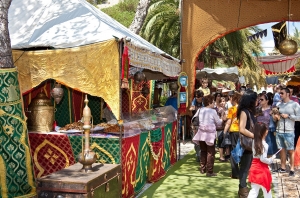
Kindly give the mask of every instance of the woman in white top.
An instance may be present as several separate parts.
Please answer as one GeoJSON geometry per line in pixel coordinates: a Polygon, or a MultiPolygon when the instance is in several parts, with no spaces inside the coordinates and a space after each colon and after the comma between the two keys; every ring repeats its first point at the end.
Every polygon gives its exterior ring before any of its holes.
{"type": "Polygon", "coordinates": [[[248,198],[255,198],[257,197],[259,193],[259,189],[262,188],[263,194],[265,198],[272,198],[271,187],[272,178],[271,175],[270,171],[267,164],[271,164],[273,159],[277,156],[275,155],[271,156],[273,157],[267,158],[268,146],[268,145],[265,140],[265,139],[268,133],[268,130],[266,125],[262,122],[258,122],[255,124],[254,133],[254,139],[252,147],[253,157],[252,163],[249,172],[249,182],[251,182],[251,189],[248,195],[248,198]]]}

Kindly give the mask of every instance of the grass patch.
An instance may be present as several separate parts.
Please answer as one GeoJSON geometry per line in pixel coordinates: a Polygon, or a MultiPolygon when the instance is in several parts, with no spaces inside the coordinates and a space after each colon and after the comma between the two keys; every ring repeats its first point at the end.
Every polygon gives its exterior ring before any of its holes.
{"type": "MultiPolygon", "coordinates": [[[[195,160],[195,152],[194,151],[186,155],[183,159],[179,161],[168,171],[166,176],[162,179],[154,184],[139,196],[139,198],[153,198],[151,197],[166,198],[189,197],[189,198],[198,197],[204,198],[221,197],[236,198],[238,189],[239,179],[230,179],[231,172],[231,168],[230,163],[222,163],[218,161],[218,157],[220,157],[216,155],[215,161],[214,172],[218,173],[218,177],[206,177],[205,174],[200,174],[199,169],[198,171],[199,165],[195,160]]],[[[263,198],[262,192],[260,192],[258,198],[263,198]]]]}

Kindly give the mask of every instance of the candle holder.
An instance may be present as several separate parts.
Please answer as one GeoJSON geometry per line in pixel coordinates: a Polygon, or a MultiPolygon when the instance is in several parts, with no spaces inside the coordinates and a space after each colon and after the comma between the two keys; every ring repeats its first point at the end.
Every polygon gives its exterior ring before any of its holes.
{"type": "Polygon", "coordinates": [[[88,102],[87,95],[86,93],[84,103],[85,101],[85,106],[83,110],[83,120],[84,126],[83,124],[85,143],[86,144],[82,145],[82,153],[78,155],[78,162],[82,164],[83,166],[81,170],[79,171],[84,172],[92,172],[92,164],[95,163],[95,162],[97,158],[95,152],[91,151],[90,148],[90,139],[91,119],[91,111],[89,107],[88,106],[88,102]]]}

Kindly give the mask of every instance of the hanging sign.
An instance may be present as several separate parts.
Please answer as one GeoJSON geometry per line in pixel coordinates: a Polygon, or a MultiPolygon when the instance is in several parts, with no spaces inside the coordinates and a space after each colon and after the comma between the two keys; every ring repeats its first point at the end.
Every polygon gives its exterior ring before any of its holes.
{"type": "Polygon", "coordinates": [[[185,72],[181,72],[178,77],[178,81],[177,81],[179,86],[178,91],[178,103],[177,101],[178,107],[178,113],[180,114],[184,114],[186,113],[186,109],[188,105],[188,88],[187,90],[188,82],[188,77],[186,73],[185,72]]]}

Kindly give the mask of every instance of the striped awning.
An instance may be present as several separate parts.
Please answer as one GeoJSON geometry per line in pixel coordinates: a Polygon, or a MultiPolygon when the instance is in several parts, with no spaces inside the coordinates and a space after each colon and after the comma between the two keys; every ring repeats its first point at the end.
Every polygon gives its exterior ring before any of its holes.
{"type": "Polygon", "coordinates": [[[258,60],[260,63],[260,67],[261,67],[267,71],[266,74],[267,75],[278,75],[287,73],[291,73],[295,72],[295,67],[293,66],[297,63],[299,56],[300,58],[300,52],[297,53],[291,56],[280,55],[270,56],[259,57],[258,60]]]}

